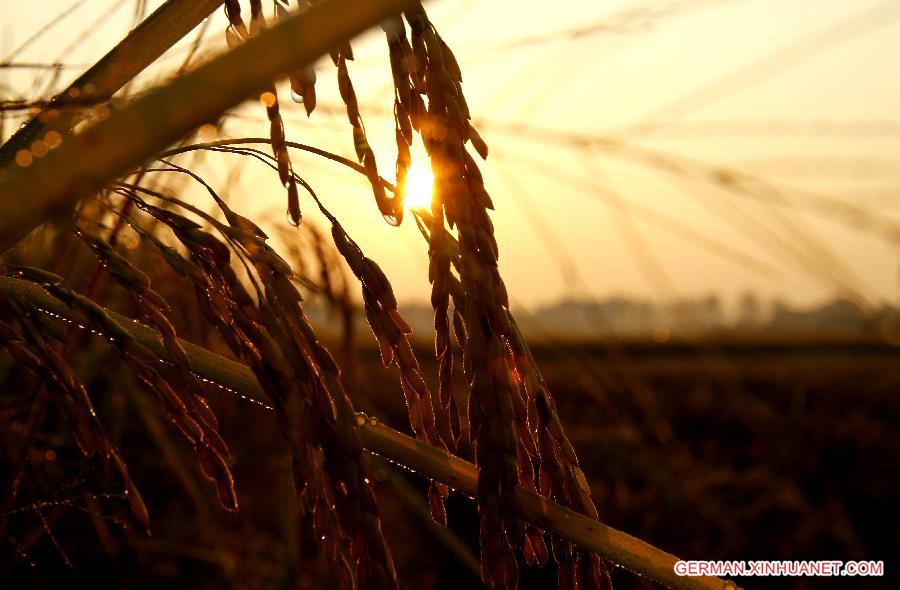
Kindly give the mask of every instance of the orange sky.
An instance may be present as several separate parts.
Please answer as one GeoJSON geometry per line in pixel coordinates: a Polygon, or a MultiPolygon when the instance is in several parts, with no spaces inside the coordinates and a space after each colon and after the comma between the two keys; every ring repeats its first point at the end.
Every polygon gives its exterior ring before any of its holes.
{"type": "MultiPolygon", "coordinates": [[[[622,1],[560,0],[551,4],[501,0],[438,0],[429,5],[438,28],[460,59],[472,112],[493,152],[483,167],[495,204],[502,269],[515,302],[533,305],[571,294],[594,296],[620,294],[668,298],[718,292],[729,300],[748,289],[800,303],[815,302],[841,289],[874,304],[900,296],[898,238],[888,235],[900,221],[900,79],[895,75],[900,46],[900,3],[838,0],[622,1]],[[766,180],[740,193],[708,181],[710,165],[740,170],[766,180]],[[571,136],[620,139],[629,149],[572,146],[571,136]],[[674,159],[682,173],[665,172],[674,159]]],[[[402,300],[427,297],[426,249],[411,223],[394,229],[383,223],[363,180],[332,165],[298,154],[294,166],[312,183],[367,252],[385,268],[402,300]]],[[[87,40],[63,55],[65,64],[90,65],[130,27],[133,3],[100,0],[0,3],[0,52],[4,56],[66,7],[78,4],[78,10],[14,58],[19,62],[55,61],[77,35],[108,14],[87,40]]],[[[385,113],[390,107],[389,73],[383,39],[377,32],[356,43],[358,59],[351,67],[370,137],[385,176],[392,174],[393,127],[385,113]]],[[[318,68],[321,109],[309,120],[284,92],[288,137],[353,157],[352,139],[339,105],[332,67],[323,60],[318,68]]],[[[284,195],[274,173],[248,165],[231,197],[246,214],[268,213],[273,223],[283,223],[284,195]]],[[[263,110],[250,103],[222,131],[228,135],[266,135],[263,110]]],[[[0,82],[8,96],[35,98],[35,72],[0,70],[0,82]]],[[[160,73],[177,68],[186,52],[183,43],[141,80],[153,84],[160,73]]],[[[212,162],[198,170],[224,186],[228,161],[212,162]]],[[[79,72],[75,67],[54,80],[44,74],[37,88],[59,89],[79,72]]],[[[210,25],[210,47],[220,46],[224,19],[218,13],[210,25]]]]}

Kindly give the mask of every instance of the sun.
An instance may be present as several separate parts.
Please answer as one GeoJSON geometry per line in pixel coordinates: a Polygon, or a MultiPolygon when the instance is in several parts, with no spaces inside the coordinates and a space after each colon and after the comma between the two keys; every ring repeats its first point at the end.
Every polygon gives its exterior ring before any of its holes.
{"type": "Polygon", "coordinates": [[[405,206],[410,210],[423,209],[430,209],[432,204],[432,200],[434,185],[434,179],[430,164],[427,158],[420,158],[412,160],[407,176],[406,189],[404,201],[405,206]]]}

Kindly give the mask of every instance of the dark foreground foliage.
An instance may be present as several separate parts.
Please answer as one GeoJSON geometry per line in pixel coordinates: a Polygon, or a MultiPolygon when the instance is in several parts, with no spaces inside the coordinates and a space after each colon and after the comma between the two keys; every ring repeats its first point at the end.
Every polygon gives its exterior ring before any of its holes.
{"type": "MultiPolygon", "coordinates": [[[[900,368],[892,351],[880,347],[816,349],[785,344],[772,354],[765,347],[730,345],[714,365],[694,349],[649,345],[625,347],[636,373],[629,373],[600,346],[543,346],[536,351],[592,485],[592,492],[606,522],[689,559],[885,559],[886,577],[865,579],[747,579],[741,585],[756,588],[891,588],[899,581],[890,565],[900,543],[894,502],[900,492],[900,440],[892,428],[900,419],[900,368]]],[[[97,405],[140,484],[153,519],[153,536],[147,537],[116,525],[117,499],[100,497],[102,464],[87,462],[75,452],[48,456],[66,434],[51,414],[34,447],[29,468],[41,485],[24,491],[18,505],[30,507],[9,517],[9,534],[29,557],[3,550],[4,587],[30,587],[89,580],[110,587],[240,588],[255,587],[331,587],[328,566],[318,555],[316,540],[292,525],[295,510],[288,468],[289,454],[265,409],[224,393],[211,400],[237,460],[233,468],[242,505],[239,513],[224,513],[189,465],[178,467],[188,447],[161,427],[166,419],[141,390],[123,390],[116,372],[100,371],[102,364],[93,369],[97,405]]],[[[450,535],[440,532],[427,515],[426,482],[397,466],[380,462],[370,465],[389,544],[401,579],[417,581],[409,587],[476,588],[478,524],[474,502],[457,493],[448,500],[450,535]]],[[[374,349],[355,354],[352,374],[364,377],[355,402],[358,409],[402,429],[407,415],[393,376],[381,368],[374,349]]],[[[544,588],[556,581],[553,570],[523,569],[522,588],[544,588]]],[[[6,404],[3,436],[8,440],[24,429],[28,417],[6,404]]],[[[617,588],[653,588],[652,584],[630,575],[613,573],[617,588]]]]}

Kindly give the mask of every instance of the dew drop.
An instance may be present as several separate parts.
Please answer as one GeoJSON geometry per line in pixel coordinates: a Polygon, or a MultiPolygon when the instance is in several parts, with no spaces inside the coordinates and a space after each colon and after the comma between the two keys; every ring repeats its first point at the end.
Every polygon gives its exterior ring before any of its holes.
{"type": "Polygon", "coordinates": [[[294,227],[298,227],[301,223],[302,219],[302,216],[298,216],[295,218],[289,211],[286,215],[286,219],[287,223],[294,227]]]}
{"type": "Polygon", "coordinates": [[[291,98],[295,103],[299,104],[303,104],[304,100],[302,95],[292,90],[291,91],[291,98]]]}
{"type": "Polygon", "coordinates": [[[390,225],[395,227],[400,225],[400,221],[395,215],[391,214],[383,214],[384,220],[390,225]]]}

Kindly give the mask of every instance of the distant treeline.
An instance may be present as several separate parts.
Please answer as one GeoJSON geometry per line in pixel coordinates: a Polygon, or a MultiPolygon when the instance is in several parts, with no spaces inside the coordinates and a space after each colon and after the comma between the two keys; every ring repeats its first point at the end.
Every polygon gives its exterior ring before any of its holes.
{"type": "MultiPolygon", "coordinates": [[[[516,310],[521,329],[531,338],[594,339],[612,334],[623,338],[665,341],[673,337],[744,337],[759,338],[785,336],[816,336],[859,339],[877,339],[900,343],[900,307],[885,305],[874,309],[863,307],[848,299],[836,298],[818,305],[803,307],[793,306],[779,300],[765,301],[753,294],[747,294],[740,298],[736,309],[726,310],[720,298],[715,295],[666,303],[623,297],[612,297],[599,300],[567,299],[530,310],[516,310]]],[[[430,339],[432,333],[433,311],[427,304],[410,303],[401,306],[401,312],[419,339],[430,339]]],[[[309,312],[315,322],[327,333],[335,334],[339,327],[337,317],[321,306],[308,305],[309,312]]],[[[364,328],[365,319],[358,315],[359,328],[364,328]]]]}

